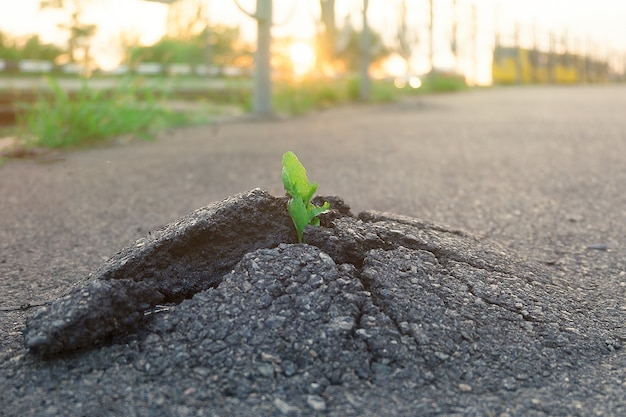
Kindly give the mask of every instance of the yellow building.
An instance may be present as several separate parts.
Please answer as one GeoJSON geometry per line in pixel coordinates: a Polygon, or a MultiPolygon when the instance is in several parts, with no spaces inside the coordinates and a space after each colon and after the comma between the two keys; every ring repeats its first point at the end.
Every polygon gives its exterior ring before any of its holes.
{"type": "Polygon", "coordinates": [[[505,47],[497,46],[494,50],[492,69],[493,84],[545,84],[550,83],[561,84],[609,82],[609,65],[605,62],[567,53],[563,54],[542,52],[535,49],[529,49],[517,47],[505,47]]]}

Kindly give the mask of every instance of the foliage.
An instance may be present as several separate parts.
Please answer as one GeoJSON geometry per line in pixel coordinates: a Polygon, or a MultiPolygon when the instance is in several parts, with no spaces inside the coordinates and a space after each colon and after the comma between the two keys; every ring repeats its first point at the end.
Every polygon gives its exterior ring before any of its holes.
{"type": "MultiPolygon", "coordinates": [[[[345,38],[344,45],[338,45],[334,57],[334,61],[337,67],[344,72],[354,72],[359,70],[361,63],[361,48],[362,30],[357,30],[351,27],[344,27],[342,31],[345,38]]],[[[370,40],[370,59],[371,63],[379,62],[389,55],[391,51],[384,45],[381,34],[370,28],[369,32],[370,40]]]]}
{"type": "Polygon", "coordinates": [[[83,20],[83,9],[86,3],[88,3],[92,0],[39,0],[39,6],[41,10],[50,9],[59,9],[67,13],[69,18],[66,22],[59,23],[58,27],[66,31],[68,35],[67,40],[67,57],[70,62],[80,62],[86,66],[92,64],[92,58],[90,55],[90,43],[91,39],[95,34],[98,28],[97,25],[85,23],[83,20]]]}
{"type": "Polygon", "coordinates": [[[290,151],[283,154],[282,163],[282,179],[285,190],[291,197],[288,203],[288,211],[291,217],[297,232],[299,242],[303,243],[303,232],[307,225],[318,226],[320,221],[317,216],[326,212],[330,209],[330,205],[327,201],[320,207],[311,203],[311,200],[318,187],[317,183],[309,183],[306,175],[306,171],[294,153],[290,151]]]}
{"type": "Polygon", "coordinates": [[[23,40],[13,39],[0,31],[0,59],[11,60],[15,61],[28,59],[53,61],[63,53],[62,49],[52,44],[43,44],[38,35],[33,35],[23,40]]]}
{"type": "Polygon", "coordinates": [[[465,79],[462,75],[437,72],[431,72],[422,80],[424,85],[420,88],[421,92],[427,93],[430,92],[434,93],[441,92],[455,92],[464,90],[468,88],[465,79]]]}
{"type": "MultiPolygon", "coordinates": [[[[355,77],[344,79],[307,79],[299,81],[283,81],[276,84],[273,96],[275,110],[279,113],[293,114],[297,115],[306,113],[312,110],[326,109],[337,105],[359,101],[359,80],[355,77]]],[[[382,80],[373,80],[372,85],[372,102],[392,102],[406,92],[395,88],[392,83],[382,80]]]]}
{"type": "Polygon", "coordinates": [[[194,65],[209,63],[222,66],[233,65],[241,66],[250,64],[252,59],[252,46],[245,44],[240,38],[240,31],[238,27],[232,27],[221,25],[216,25],[186,39],[164,37],[154,45],[146,47],[136,46],[128,48],[125,60],[131,67],[141,62],[154,62],[163,64],[182,63],[194,65]]]}
{"type": "Polygon", "coordinates": [[[132,68],[141,62],[154,62],[163,64],[180,63],[195,65],[204,63],[204,44],[198,37],[190,40],[179,40],[165,37],[152,46],[144,47],[138,46],[130,47],[127,53],[127,62],[132,68]]]}
{"type": "Polygon", "coordinates": [[[308,79],[300,81],[284,81],[276,84],[273,95],[274,107],[279,113],[298,114],[302,114],[314,109],[323,109],[347,101],[345,89],[345,81],[341,80],[330,80],[308,79]]]}
{"type": "Polygon", "coordinates": [[[372,83],[372,100],[375,102],[392,102],[398,99],[404,92],[398,89],[391,83],[380,80],[372,83]]]}
{"type": "Polygon", "coordinates": [[[317,40],[317,44],[318,60],[322,62],[333,62],[337,47],[337,29],[335,15],[335,0],[320,0],[320,10],[321,12],[320,23],[316,40],[317,40]]]}
{"type": "Polygon", "coordinates": [[[412,73],[411,64],[411,59],[415,46],[419,39],[416,32],[412,31],[409,27],[407,16],[408,16],[408,12],[406,0],[401,0],[398,27],[395,36],[395,47],[392,49],[405,60],[407,67],[407,73],[412,73]]]}
{"type": "Polygon", "coordinates": [[[183,124],[188,121],[186,116],[169,111],[162,107],[152,91],[141,91],[141,100],[139,100],[140,91],[136,85],[124,84],[114,91],[106,91],[89,88],[86,81],[78,92],[71,94],[61,88],[55,80],[51,79],[49,81],[53,96],[43,96],[33,104],[25,106],[25,110],[18,118],[18,129],[20,135],[27,144],[54,148],[90,145],[105,142],[119,135],[132,133],[148,139],[155,130],[169,126],[183,124]]]}
{"type": "Polygon", "coordinates": [[[167,26],[167,34],[170,38],[179,39],[188,39],[202,31],[207,27],[207,22],[209,18],[208,2],[204,0],[186,0],[184,1],[168,1],[167,26]]]}
{"type": "MultiPolygon", "coordinates": [[[[349,17],[345,19],[342,25],[338,26],[336,23],[335,0],[320,0],[320,18],[315,40],[316,44],[317,64],[319,68],[331,68],[340,73],[347,73],[358,71],[361,65],[362,49],[362,40],[363,30],[355,28],[349,17]]],[[[369,27],[368,31],[370,42],[369,54],[371,63],[379,62],[390,54],[392,50],[385,46],[381,34],[369,27]]]]}
{"type": "Polygon", "coordinates": [[[347,93],[349,100],[354,101],[358,101],[360,97],[360,88],[359,79],[355,77],[351,77],[347,82],[347,93]]]}

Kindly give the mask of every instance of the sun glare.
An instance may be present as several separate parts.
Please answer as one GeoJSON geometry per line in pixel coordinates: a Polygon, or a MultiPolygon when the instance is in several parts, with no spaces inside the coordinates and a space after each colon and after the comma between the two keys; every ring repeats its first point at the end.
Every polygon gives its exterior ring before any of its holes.
{"type": "Polygon", "coordinates": [[[293,43],[289,48],[289,54],[290,58],[293,63],[295,75],[301,76],[309,72],[314,68],[316,59],[314,50],[308,43],[302,42],[293,43]]]}
{"type": "Polygon", "coordinates": [[[387,75],[394,76],[399,77],[397,76],[405,75],[407,71],[407,65],[406,61],[398,55],[394,54],[389,57],[382,63],[382,67],[383,71],[385,71],[387,75]]]}

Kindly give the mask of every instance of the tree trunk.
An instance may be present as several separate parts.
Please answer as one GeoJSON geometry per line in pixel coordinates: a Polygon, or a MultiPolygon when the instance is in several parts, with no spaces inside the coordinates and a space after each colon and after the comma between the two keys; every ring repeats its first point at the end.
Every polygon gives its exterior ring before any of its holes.
{"type": "Polygon", "coordinates": [[[324,50],[322,52],[324,55],[323,59],[328,62],[331,62],[334,58],[336,53],[337,45],[336,36],[337,38],[337,30],[335,22],[335,0],[320,0],[321,15],[321,19],[324,30],[323,35],[323,46],[324,50]]]}
{"type": "Polygon", "coordinates": [[[271,61],[271,56],[270,52],[271,44],[272,8],[272,0],[257,0],[257,7],[256,16],[258,29],[257,34],[257,49],[255,53],[254,81],[253,104],[253,112],[258,115],[267,116],[273,114],[272,100],[271,61]]]}
{"type": "Polygon", "coordinates": [[[434,9],[433,0],[429,0],[429,62],[431,69],[431,73],[435,72],[434,71],[434,9]]]}
{"type": "Polygon", "coordinates": [[[371,93],[371,82],[369,74],[370,56],[371,42],[370,37],[370,33],[367,18],[368,0],[364,0],[363,5],[363,27],[361,41],[361,65],[359,89],[360,97],[361,101],[369,101],[371,93]]]}

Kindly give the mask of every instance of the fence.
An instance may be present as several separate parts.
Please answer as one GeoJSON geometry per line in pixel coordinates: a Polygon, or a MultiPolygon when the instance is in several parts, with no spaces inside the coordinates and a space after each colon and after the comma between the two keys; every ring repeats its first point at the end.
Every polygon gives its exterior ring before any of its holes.
{"type": "MultiPolygon", "coordinates": [[[[192,65],[179,63],[167,64],[153,63],[148,62],[138,64],[132,67],[126,65],[122,65],[110,70],[94,70],[90,74],[114,75],[171,76],[197,76],[220,77],[247,77],[251,76],[251,69],[242,67],[226,66],[192,65]]],[[[4,60],[0,59],[0,74],[54,74],[81,75],[86,72],[85,68],[73,63],[61,65],[48,61],[32,60],[22,60],[18,61],[4,60]]]]}

